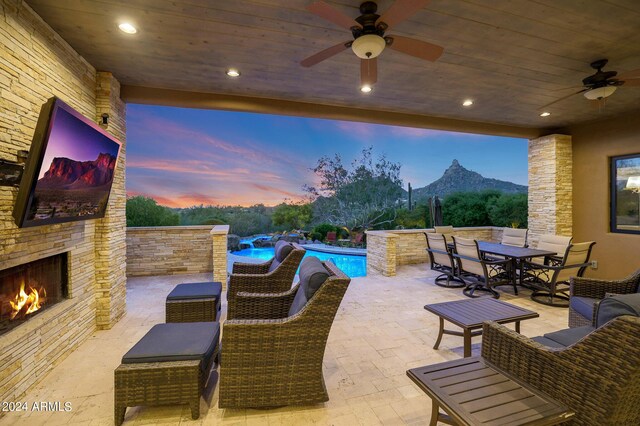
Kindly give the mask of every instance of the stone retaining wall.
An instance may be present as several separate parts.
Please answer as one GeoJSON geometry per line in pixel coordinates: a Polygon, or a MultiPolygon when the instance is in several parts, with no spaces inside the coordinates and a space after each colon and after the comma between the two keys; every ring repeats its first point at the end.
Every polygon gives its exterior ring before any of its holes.
{"type": "Polygon", "coordinates": [[[127,248],[127,276],[143,276],[185,274],[213,272],[213,246],[211,242],[211,234],[212,226],[168,226],[166,227],[131,227],[127,228],[126,244],[127,248]]]}
{"type": "MultiPolygon", "coordinates": [[[[398,266],[403,265],[429,262],[426,250],[426,241],[425,232],[434,232],[434,229],[412,229],[406,230],[367,231],[367,274],[380,273],[386,276],[394,276],[398,266]]],[[[500,241],[503,228],[489,227],[477,227],[455,228],[455,234],[461,237],[489,241],[500,241]]]]}

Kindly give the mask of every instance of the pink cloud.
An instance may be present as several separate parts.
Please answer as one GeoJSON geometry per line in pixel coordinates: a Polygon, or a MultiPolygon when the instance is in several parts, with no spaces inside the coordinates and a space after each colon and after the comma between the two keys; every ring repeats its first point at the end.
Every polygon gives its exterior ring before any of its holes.
{"type": "Polygon", "coordinates": [[[284,196],[291,199],[301,199],[304,197],[300,193],[296,193],[269,186],[261,184],[253,183],[252,185],[253,187],[262,191],[272,193],[276,193],[284,196]]]}

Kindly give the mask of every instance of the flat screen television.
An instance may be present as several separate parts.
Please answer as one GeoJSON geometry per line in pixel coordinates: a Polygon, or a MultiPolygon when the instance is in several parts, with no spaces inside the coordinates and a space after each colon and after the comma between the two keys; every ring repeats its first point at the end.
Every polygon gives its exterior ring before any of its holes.
{"type": "Polygon", "coordinates": [[[100,218],[104,217],[113,180],[120,148],[120,143],[96,124],[54,96],[46,102],[42,107],[21,181],[13,214],[18,227],[28,227],[65,222],[100,218]]]}

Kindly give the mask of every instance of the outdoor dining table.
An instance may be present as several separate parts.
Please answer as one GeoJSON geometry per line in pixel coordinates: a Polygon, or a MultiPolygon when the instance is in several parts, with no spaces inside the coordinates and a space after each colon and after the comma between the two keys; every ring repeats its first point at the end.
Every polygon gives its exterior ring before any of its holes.
{"type": "MultiPolygon", "coordinates": [[[[512,278],[515,291],[517,295],[516,280],[516,270],[517,262],[526,259],[537,257],[556,256],[556,252],[545,250],[541,250],[524,247],[513,246],[497,243],[482,241],[478,241],[478,248],[482,253],[503,256],[511,260],[513,267],[512,272],[513,270],[512,278]]],[[[520,280],[519,284],[522,285],[523,274],[520,274],[520,280]]]]}
{"type": "MultiPolygon", "coordinates": [[[[513,246],[504,244],[485,241],[478,241],[478,248],[482,253],[503,256],[511,260],[513,268],[512,269],[512,282],[514,286],[514,291],[517,296],[517,289],[516,284],[522,285],[523,274],[520,274],[519,282],[516,282],[517,278],[516,273],[516,268],[519,261],[536,257],[557,256],[556,252],[545,250],[541,250],[524,247],[513,246]]],[[[455,246],[453,243],[449,243],[448,246],[453,252],[455,246]]]]}

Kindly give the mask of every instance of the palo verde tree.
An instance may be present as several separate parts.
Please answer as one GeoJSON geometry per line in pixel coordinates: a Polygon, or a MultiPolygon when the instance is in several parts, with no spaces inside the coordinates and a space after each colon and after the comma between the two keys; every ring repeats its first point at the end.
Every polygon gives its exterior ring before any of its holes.
{"type": "Polygon", "coordinates": [[[313,171],[320,179],[319,187],[304,186],[305,190],[313,200],[313,212],[314,220],[340,226],[346,226],[352,229],[368,229],[381,226],[394,221],[402,196],[402,181],[399,176],[401,165],[390,161],[382,154],[374,161],[372,152],[373,147],[362,149],[361,156],[353,161],[349,167],[344,166],[340,155],[336,154],[333,158],[325,156],[319,159],[313,171]]]}

